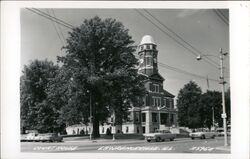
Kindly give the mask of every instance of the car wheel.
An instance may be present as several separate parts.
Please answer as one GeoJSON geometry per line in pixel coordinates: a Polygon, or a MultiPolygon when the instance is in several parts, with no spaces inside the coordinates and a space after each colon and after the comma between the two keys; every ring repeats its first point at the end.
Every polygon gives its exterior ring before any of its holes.
{"type": "Polygon", "coordinates": [[[194,137],[191,137],[192,140],[194,140],[194,137]]]}
{"type": "Polygon", "coordinates": [[[210,138],[214,139],[215,137],[215,135],[214,135],[210,138]]]}
{"type": "Polygon", "coordinates": [[[170,138],[170,141],[174,141],[174,138],[170,138]]]}
{"type": "Polygon", "coordinates": [[[156,142],[160,142],[161,140],[160,136],[159,138],[158,136],[156,139],[156,142]]]}
{"type": "Polygon", "coordinates": [[[151,142],[151,140],[147,140],[147,142],[151,142]]]}
{"type": "Polygon", "coordinates": [[[204,134],[203,136],[202,134],[201,139],[205,139],[206,138],[204,134]]]}

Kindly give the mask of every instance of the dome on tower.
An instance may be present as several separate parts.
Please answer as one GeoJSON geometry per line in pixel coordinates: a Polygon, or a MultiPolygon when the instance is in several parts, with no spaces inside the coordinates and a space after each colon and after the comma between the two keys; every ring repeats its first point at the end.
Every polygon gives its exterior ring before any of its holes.
{"type": "Polygon", "coordinates": [[[152,44],[156,45],[152,36],[148,35],[147,35],[143,36],[143,37],[141,41],[140,45],[147,44],[152,44]]]}

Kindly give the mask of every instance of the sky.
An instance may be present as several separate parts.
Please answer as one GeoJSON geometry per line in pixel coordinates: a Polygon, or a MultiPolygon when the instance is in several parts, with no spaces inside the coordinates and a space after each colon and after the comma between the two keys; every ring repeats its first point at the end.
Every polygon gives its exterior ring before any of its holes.
{"type": "MultiPolygon", "coordinates": [[[[135,42],[135,45],[138,45],[144,35],[151,35],[157,45],[158,53],[158,61],[162,65],[158,65],[159,73],[165,78],[164,85],[164,89],[176,96],[181,88],[191,80],[195,81],[201,88],[204,93],[207,89],[221,91],[221,86],[217,81],[220,75],[219,66],[219,49],[222,48],[224,52],[229,52],[229,27],[227,23],[220,18],[215,10],[209,9],[147,9],[146,11],[142,9],[138,10],[132,9],[41,9],[42,12],[48,13],[76,27],[81,25],[85,19],[89,19],[98,16],[103,19],[106,18],[113,18],[123,23],[124,27],[129,29],[129,33],[135,42]],[[197,61],[196,58],[200,53],[210,58],[214,62],[207,63],[204,56],[203,60],[197,61]],[[161,66],[164,64],[188,72],[188,74],[161,66]],[[154,16],[157,20],[153,19],[148,13],[154,16]],[[189,74],[194,74],[203,77],[202,78],[189,74]],[[177,42],[172,39],[177,39],[177,42]],[[206,78],[214,80],[208,80],[206,78]]],[[[57,56],[61,56],[65,55],[64,51],[61,49],[69,35],[70,29],[56,24],[49,20],[26,9],[21,9],[21,70],[33,60],[37,59],[42,60],[46,59],[56,62],[57,56]],[[57,32],[55,28],[59,31],[57,32]]],[[[224,59],[225,71],[225,78],[228,83],[226,88],[230,85],[229,72],[229,62],[230,54],[224,59]]],[[[220,10],[224,16],[228,17],[228,10],[220,10]]]]}

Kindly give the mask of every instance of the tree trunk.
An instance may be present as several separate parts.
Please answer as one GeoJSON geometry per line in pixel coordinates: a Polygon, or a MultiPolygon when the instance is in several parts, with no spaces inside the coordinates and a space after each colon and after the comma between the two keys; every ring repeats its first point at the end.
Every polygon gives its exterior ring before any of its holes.
{"type": "Polygon", "coordinates": [[[99,119],[98,114],[95,113],[93,120],[93,134],[92,132],[93,138],[99,138],[100,137],[99,128],[99,119]]]}

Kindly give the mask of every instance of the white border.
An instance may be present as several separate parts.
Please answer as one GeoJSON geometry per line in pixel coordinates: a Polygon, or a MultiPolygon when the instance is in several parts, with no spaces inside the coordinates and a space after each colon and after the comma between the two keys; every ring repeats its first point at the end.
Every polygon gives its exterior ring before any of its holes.
{"type": "Polygon", "coordinates": [[[172,2],[132,1],[114,1],[110,2],[104,1],[100,1],[96,2],[92,1],[79,2],[65,1],[61,2],[57,1],[52,2],[44,1],[23,2],[5,1],[1,3],[1,91],[1,158],[33,158],[71,158],[142,158],[147,159],[151,158],[196,159],[204,158],[211,159],[226,159],[230,158],[237,159],[249,159],[249,111],[249,89],[250,81],[249,46],[249,33],[250,6],[249,2],[236,2],[218,1],[214,2],[210,1],[202,2],[192,1],[194,2],[180,1],[172,2]],[[125,153],[127,154],[115,153],[98,153],[94,154],[80,153],[61,153],[57,154],[53,153],[21,153],[20,150],[19,136],[20,132],[19,127],[20,120],[19,115],[20,111],[19,106],[19,96],[20,58],[20,13],[19,9],[24,7],[51,8],[180,8],[191,9],[200,8],[204,9],[215,8],[230,8],[230,57],[231,79],[232,118],[232,139],[231,137],[232,149],[231,154],[189,154],[185,153],[181,154],[142,154],[125,153]]]}

